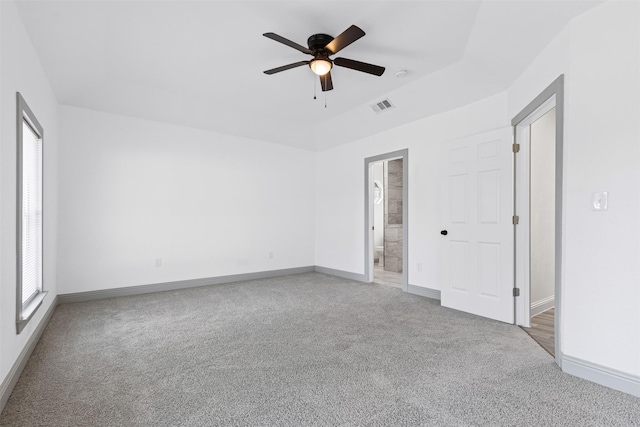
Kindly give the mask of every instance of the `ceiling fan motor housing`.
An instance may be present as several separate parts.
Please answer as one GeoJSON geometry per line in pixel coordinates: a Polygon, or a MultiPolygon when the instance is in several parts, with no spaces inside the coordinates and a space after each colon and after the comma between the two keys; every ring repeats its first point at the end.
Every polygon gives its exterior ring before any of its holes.
{"type": "Polygon", "coordinates": [[[334,38],[331,36],[324,34],[314,34],[308,38],[307,44],[310,50],[314,52],[314,56],[318,54],[323,54],[326,56],[328,56],[330,52],[326,51],[325,48],[334,38]]]}

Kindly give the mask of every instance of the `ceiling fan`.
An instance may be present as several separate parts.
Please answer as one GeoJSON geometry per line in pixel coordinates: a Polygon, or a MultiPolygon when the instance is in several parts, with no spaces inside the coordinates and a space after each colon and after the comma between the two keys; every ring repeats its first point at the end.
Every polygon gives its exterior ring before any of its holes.
{"type": "Polygon", "coordinates": [[[313,56],[313,59],[306,61],[301,61],[264,71],[264,73],[269,75],[305,65],[308,65],[315,74],[319,76],[323,92],[333,90],[332,80],[330,71],[334,65],[352,69],[381,77],[386,68],[379,66],[370,64],[345,58],[340,58],[330,59],[329,56],[334,55],[347,46],[364,36],[365,32],[357,26],[353,25],[335,38],[325,34],[315,34],[309,37],[307,42],[308,48],[305,47],[283,37],[271,32],[262,34],[266,37],[313,56]]]}

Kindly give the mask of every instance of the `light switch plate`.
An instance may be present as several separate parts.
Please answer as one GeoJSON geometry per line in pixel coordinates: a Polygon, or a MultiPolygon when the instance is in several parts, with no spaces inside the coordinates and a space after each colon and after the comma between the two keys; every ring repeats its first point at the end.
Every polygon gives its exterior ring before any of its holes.
{"type": "Polygon", "coordinates": [[[608,210],[608,192],[596,192],[592,194],[592,211],[604,211],[608,210]]]}

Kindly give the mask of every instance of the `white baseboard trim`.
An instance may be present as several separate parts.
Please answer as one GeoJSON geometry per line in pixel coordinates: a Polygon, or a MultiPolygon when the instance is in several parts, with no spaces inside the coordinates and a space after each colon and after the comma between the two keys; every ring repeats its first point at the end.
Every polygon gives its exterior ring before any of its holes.
{"type": "Polygon", "coordinates": [[[366,282],[364,274],[355,273],[326,267],[319,266],[315,266],[315,271],[318,272],[343,278],[362,282],[366,282]]]}
{"type": "Polygon", "coordinates": [[[610,368],[591,362],[567,355],[563,355],[562,362],[562,370],[567,373],[596,383],[610,388],[630,394],[640,398],[640,377],[610,368]]]}
{"type": "Polygon", "coordinates": [[[437,300],[441,300],[441,294],[440,290],[437,290],[420,286],[413,285],[409,284],[408,287],[408,293],[409,293],[429,298],[437,300]]]}
{"type": "Polygon", "coordinates": [[[314,266],[302,267],[240,274],[188,280],[116,288],[83,292],[63,294],[58,295],[58,303],[63,304],[92,301],[101,299],[145,294],[150,293],[182,289],[229,283],[243,281],[314,272],[315,270],[314,266]]]}
{"type": "Polygon", "coordinates": [[[0,413],[2,412],[30,356],[54,313],[58,303],[57,297],[56,297],[31,336],[28,340],[25,346],[2,383],[0,385],[0,413]]]}
{"type": "Polygon", "coordinates": [[[555,297],[553,294],[552,296],[545,298],[535,302],[531,303],[530,314],[531,317],[535,316],[544,312],[554,307],[555,305],[555,297]]]}

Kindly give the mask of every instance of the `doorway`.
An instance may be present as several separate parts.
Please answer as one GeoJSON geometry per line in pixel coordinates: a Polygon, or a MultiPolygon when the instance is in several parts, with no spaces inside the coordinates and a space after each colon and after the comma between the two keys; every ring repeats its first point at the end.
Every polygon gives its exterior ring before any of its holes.
{"type": "Polygon", "coordinates": [[[408,149],[390,153],[365,159],[365,262],[366,282],[371,282],[399,288],[406,292],[408,288],[407,256],[408,220],[407,202],[408,190],[408,149]]]}
{"type": "Polygon", "coordinates": [[[403,257],[402,250],[402,186],[403,158],[381,161],[373,164],[373,221],[374,269],[373,282],[379,284],[395,287],[402,288],[403,257]]]}
{"type": "Polygon", "coordinates": [[[516,288],[521,292],[516,301],[516,322],[539,344],[560,362],[559,329],[561,315],[560,292],[562,192],[563,76],[562,75],[511,121],[514,127],[515,209],[515,251],[515,272],[516,288]]]}

